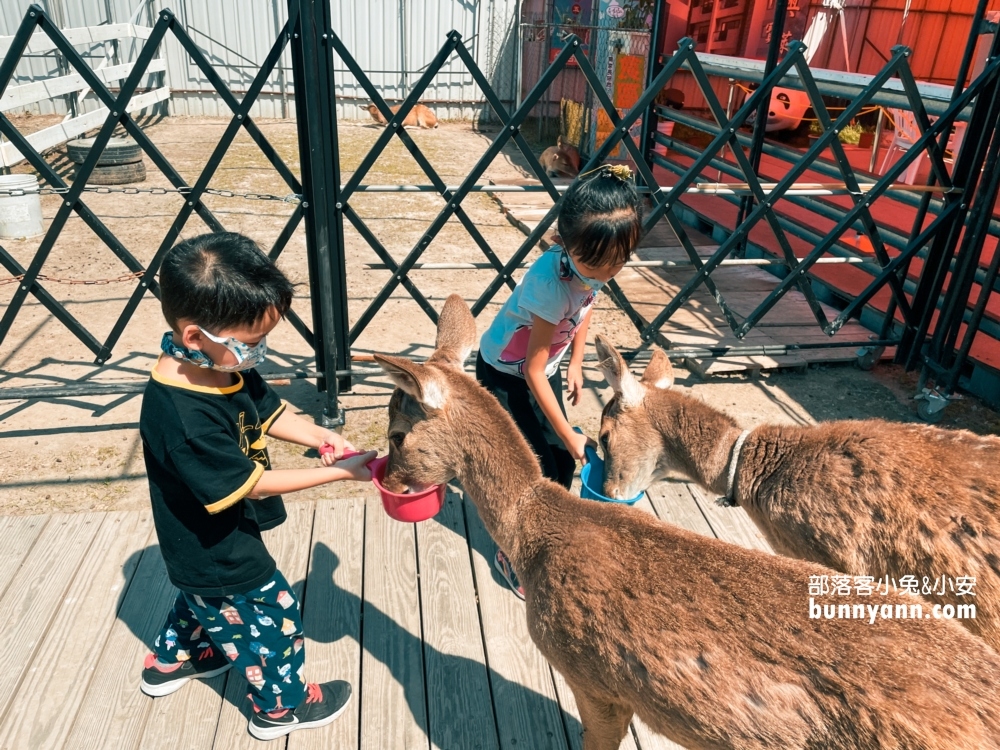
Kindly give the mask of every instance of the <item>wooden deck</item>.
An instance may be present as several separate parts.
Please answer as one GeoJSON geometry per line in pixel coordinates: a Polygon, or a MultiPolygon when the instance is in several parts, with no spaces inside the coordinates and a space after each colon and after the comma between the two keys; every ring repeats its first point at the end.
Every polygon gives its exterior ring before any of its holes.
{"type": "MultiPolygon", "coordinates": [[[[737,346],[773,347],[791,344],[822,343],[831,341],[820,328],[803,294],[796,289],[789,290],[742,340],[735,337],[711,293],[702,284],[691,297],[661,328],[661,342],[670,348],[737,346]]],[[[692,268],[631,268],[623,270],[615,279],[644,321],[651,321],[695,274],[692,268]]],[[[797,350],[786,355],[727,357],[685,360],[688,368],[702,376],[724,373],[803,368],[812,363],[854,362],[857,356],[855,348],[797,350]]],[[[738,319],[745,319],[779,283],[779,279],[762,268],[749,266],[719,268],[712,273],[712,279],[738,319]]],[[[498,192],[491,194],[500,205],[509,221],[528,235],[553,205],[546,192],[498,192]]],[[[690,262],[688,256],[665,220],[661,220],[644,238],[634,256],[636,260],[690,262]]],[[[707,258],[717,250],[718,242],[694,228],[685,227],[700,257],[707,258]]],[[[867,341],[873,333],[855,321],[848,321],[834,338],[841,341],[867,341]]],[[[496,181],[505,184],[540,185],[536,179],[496,181]]],[[[834,319],[839,311],[822,304],[828,320],[834,319]]],[[[891,357],[893,351],[887,351],[884,356],[891,357]]],[[[548,247],[548,239],[539,244],[548,247]]],[[[554,180],[566,184],[569,180],[554,180]]]]}
{"type": "MultiPolygon", "coordinates": [[[[368,499],[288,503],[289,519],[265,537],[272,554],[301,597],[307,643],[306,673],[309,680],[347,679],[356,691],[347,713],[327,728],[297,732],[270,745],[297,750],[310,748],[568,750],[581,748],[581,731],[572,695],[528,639],[522,603],[502,583],[491,562],[495,549],[470,501],[450,490],[446,506],[434,520],[414,525],[389,520],[374,492],[368,499]]],[[[170,748],[257,748],[264,746],[246,732],[249,707],[245,678],[232,671],[206,682],[195,681],[173,695],[153,700],[138,690],[142,661],[176,594],[167,579],[149,512],[113,512],[0,518],[0,706],[0,749],[170,748]]],[[[641,507],[697,532],[764,549],[766,545],[741,509],[719,507],[698,488],[678,482],[654,485],[641,507]]],[[[621,748],[655,750],[679,747],[636,722],[621,748]]]]}

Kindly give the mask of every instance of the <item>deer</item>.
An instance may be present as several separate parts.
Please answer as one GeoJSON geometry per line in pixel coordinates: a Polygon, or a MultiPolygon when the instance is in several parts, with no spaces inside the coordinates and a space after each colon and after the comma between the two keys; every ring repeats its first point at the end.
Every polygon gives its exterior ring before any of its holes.
{"type": "MultiPolygon", "coordinates": [[[[1000,748],[1000,714],[996,702],[1000,680],[1000,657],[978,638],[946,619],[814,619],[807,596],[810,577],[832,572],[820,565],[743,548],[668,524],[637,508],[582,499],[543,477],[536,457],[501,404],[462,369],[476,339],[475,320],[461,296],[451,295],[440,313],[434,352],[424,363],[382,353],[373,357],[395,385],[388,407],[388,455],[383,485],[394,492],[416,491],[458,479],[490,535],[510,557],[523,584],[528,631],[535,645],[571,687],[581,715],[584,750],[617,749],[634,714],[655,731],[690,749],[830,748],[1000,748]]],[[[878,604],[904,608],[922,600],[891,591],[878,604]]],[[[870,600],[858,595],[844,597],[842,603],[863,608],[870,600]]]]}
{"type": "Polygon", "coordinates": [[[539,162],[548,176],[573,178],[579,174],[580,166],[580,155],[576,147],[566,142],[559,135],[556,145],[546,148],[539,158],[539,162]]]}
{"type": "Polygon", "coordinates": [[[656,349],[639,380],[607,338],[596,336],[599,366],[615,394],[604,407],[599,437],[606,459],[604,493],[611,498],[630,497],[659,479],[677,474],[724,498],[724,504],[741,506],[777,553],[821,564],[850,575],[901,578],[915,575],[921,595],[934,604],[955,606],[974,598],[955,588],[955,577],[974,578],[975,617],[960,622],[1000,652],[1000,438],[924,425],[893,423],[876,419],[835,421],[797,426],[763,425],[744,431],[731,416],[673,388],[674,372],[667,355],[656,349]]]}
{"type": "MultiPolygon", "coordinates": [[[[425,105],[417,103],[404,118],[403,124],[404,128],[416,127],[422,129],[431,129],[438,128],[438,119],[432,110],[425,105]]],[[[366,105],[358,105],[361,109],[367,111],[375,122],[386,127],[388,122],[379,109],[373,102],[366,105]]],[[[394,114],[399,110],[401,105],[389,106],[390,111],[394,114]]]]}

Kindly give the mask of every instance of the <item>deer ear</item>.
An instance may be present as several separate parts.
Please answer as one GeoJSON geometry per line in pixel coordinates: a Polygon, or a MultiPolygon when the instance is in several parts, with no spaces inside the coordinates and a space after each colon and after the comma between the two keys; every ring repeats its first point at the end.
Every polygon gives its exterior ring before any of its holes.
{"type": "Polygon", "coordinates": [[[603,335],[598,334],[595,339],[599,362],[599,366],[615,393],[621,397],[622,405],[626,407],[635,406],[642,402],[644,391],[643,387],[629,370],[626,363],[620,354],[603,335]]]}
{"type": "Polygon", "coordinates": [[[461,371],[467,358],[476,342],[476,323],[468,306],[460,295],[452,294],[447,298],[439,318],[435,345],[436,349],[430,360],[441,362],[461,371]]]}
{"type": "Polygon", "coordinates": [[[374,359],[383,369],[398,387],[426,407],[439,410],[445,406],[447,389],[445,384],[440,380],[440,375],[422,365],[405,358],[375,354],[374,359]]]}
{"type": "Polygon", "coordinates": [[[659,389],[668,389],[673,385],[674,379],[673,367],[667,355],[661,349],[654,349],[652,357],[645,370],[640,381],[645,385],[659,389]]]}

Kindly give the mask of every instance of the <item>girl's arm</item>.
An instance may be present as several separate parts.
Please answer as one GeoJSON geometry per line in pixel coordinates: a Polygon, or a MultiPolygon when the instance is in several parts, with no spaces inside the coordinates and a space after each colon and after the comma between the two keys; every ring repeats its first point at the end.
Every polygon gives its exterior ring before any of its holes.
{"type": "Polygon", "coordinates": [[[292,412],[287,406],[285,410],[272,424],[267,434],[281,440],[317,449],[325,443],[334,447],[334,453],[323,454],[321,458],[326,466],[331,466],[343,453],[345,449],[354,450],[354,446],[347,442],[338,433],[311,422],[292,412]]]}
{"type": "Polygon", "coordinates": [[[573,431],[572,427],[563,415],[556,397],[545,375],[545,369],[552,340],[557,326],[533,315],[532,329],[529,338],[524,372],[526,381],[541,409],[568,450],[578,460],[584,460],[584,449],[589,441],[587,437],[573,431]]]}
{"type": "Polygon", "coordinates": [[[366,464],[376,457],[377,451],[370,451],[363,454],[339,461],[336,466],[304,469],[266,470],[248,495],[252,500],[306,489],[331,482],[343,480],[370,481],[371,473],[366,464]]]}
{"type": "Polygon", "coordinates": [[[593,309],[592,307],[587,313],[577,331],[573,340],[570,360],[567,372],[567,394],[571,404],[577,406],[582,395],[583,383],[582,367],[583,363],[588,329],[593,309]]]}

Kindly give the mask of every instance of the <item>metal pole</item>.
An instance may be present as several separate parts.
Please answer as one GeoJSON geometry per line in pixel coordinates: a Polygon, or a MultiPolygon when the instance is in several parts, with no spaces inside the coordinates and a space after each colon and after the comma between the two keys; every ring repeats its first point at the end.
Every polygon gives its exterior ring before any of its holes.
{"type": "MultiPolygon", "coordinates": [[[[650,46],[647,59],[645,88],[648,89],[663,66],[660,52],[665,31],[668,14],[664,12],[667,0],[659,0],[656,4],[654,15],[653,26],[650,33],[650,46]]],[[[649,168],[653,169],[653,157],[657,127],[656,104],[654,99],[650,104],[643,118],[641,142],[643,146],[643,156],[649,168]]]]}
{"type": "MultiPolygon", "coordinates": [[[[1000,75],[980,90],[973,106],[966,137],[953,169],[953,184],[963,190],[961,198],[945,194],[945,211],[952,202],[961,200],[961,211],[956,214],[948,227],[935,236],[923,266],[913,302],[914,320],[908,321],[901,337],[901,344],[897,351],[896,360],[905,363],[907,370],[913,370],[921,361],[928,362],[923,348],[932,324],[932,318],[945,283],[945,277],[953,258],[955,262],[954,276],[961,276],[965,255],[955,256],[955,252],[967,214],[969,197],[975,193],[991,136],[991,126],[1000,116],[1000,75]]],[[[947,293],[942,306],[942,313],[935,327],[935,334],[929,345],[930,359],[934,360],[941,339],[938,334],[948,325],[949,315],[944,311],[950,307],[947,293]]],[[[990,59],[995,59],[1000,53],[1000,35],[996,35],[991,46],[990,59]]],[[[942,140],[946,140],[947,132],[942,132],[942,140]]],[[[919,231],[915,223],[914,235],[919,231]]]]}
{"type": "Polygon", "coordinates": [[[343,221],[340,201],[340,174],[336,124],[336,107],[331,35],[330,3],[326,0],[289,0],[289,18],[298,10],[298,21],[292,32],[292,50],[303,197],[317,367],[325,374],[316,385],[327,394],[322,422],[328,425],[343,424],[343,412],[338,403],[339,389],[350,389],[350,376],[338,377],[336,372],[350,370],[350,359],[343,221]]]}
{"type": "Polygon", "coordinates": [[[884,109],[879,107],[876,125],[874,135],[874,141],[869,166],[869,172],[874,174],[883,129],[884,117],[884,109]]]}
{"type": "MultiPolygon", "coordinates": [[[[280,59],[277,66],[278,84],[281,96],[282,104],[282,118],[286,120],[289,116],[288,98],[284,65],[280,59]]],[[[273,5],[273,13],[276,32],[280,32],[282,27],[279,10],[279,6],[280,0],[274,0],[273,5]]]]}
{"type": "Polygon", "coordinates": [[[515,23],[518,29],[515,41],[515,105],[514,109],[515,111],[520,107],[522,100],[523,70],[523,52],[524,36],[523,31],[524,25],[521,20],[520,16],[521,10],[521,5],[519,0],[516,9],[516,14],[515,23]]]}
{"type": "MultiPolygon", "coordinates": [[[[781,50],[781,44],[787,12],[788,0],[776,0],[770,41],[764,71],[765,79],[777,65],[781,50]]],[[[754,124],[749,155],[749,162],[756,174],[759,170],[771,97],[765,96],[758,107],[754,124]]],[[[747,197],[740,203],[735,226],[739,226],[748,214],[752,206],[752,197],[747,197]]],[[[736,257],[744,257],[748,240],[742,238],[736,248],[736,257]]]]}
{"type": "Polygon", "coordinates": [[[402,98],[405,98],[409,94],[408,71],[406,48],[406,0],[399,0],[400,34],[400,62],[401,70],[402,98]]]}
{"type": "MultiPolygon", "coordinates": [[[[979,0],[973,19],[968,40],[952,91],[951,102],[955,100],[965,88],[965,79],[968,74],[978,35],[978,30],[986,10],[988,0],[979,0]]],[[[925,194],[922,198],[911,231],[912,237],[921,231],[930,205],[931,195],[925,194]]],[[[880,335],[884,339],[892,328],[896,309],[896,301],[893,297],[889,302],[880,335]]],[[[905,347],[898,350],[895,359],[897,363],[907,361],[907,368],[915,367],[916,360],[906,352],[905,347]]],[[[946,130],[938,139],[938,145],[942,150],[947,144],[949,134],[946,130]]],[[[899,273],[899,279],[905,279],[909,270],[909,262],[902,264],[899,273]]],[[[932,169],[928,183],[933,186],[937,178],[932,169]]],[[[967,129],[966,143],[971,140],[972,131],[967,129]]],[[[875,148],[877,152],[880,135],[877,131],[875,148]]],[[[908,346],[912,345],[912,339],[903,337],[908,346]]],[[[958,164],[958,157],[956,153],[953,174],[958,164]]],[[[925,379],[926,373],[922,373],[921,380],[925,379]]],[[[880,108],[880,124],[883,112],[880,108]]],[[[963,148],[967,146],[963,141],[963,148]]]]}
{"type": "MultiPolygon", "coordinates": [[[[112,49],[112,63],[117,66],[120,62],[119,40],[115,39],[111,41],[112,49]]],[[[111,0],[105,0],[105,9],[107,18],[107,22],[109,25],[114,24],[114,15],[112,7],[111,0]]]]}

